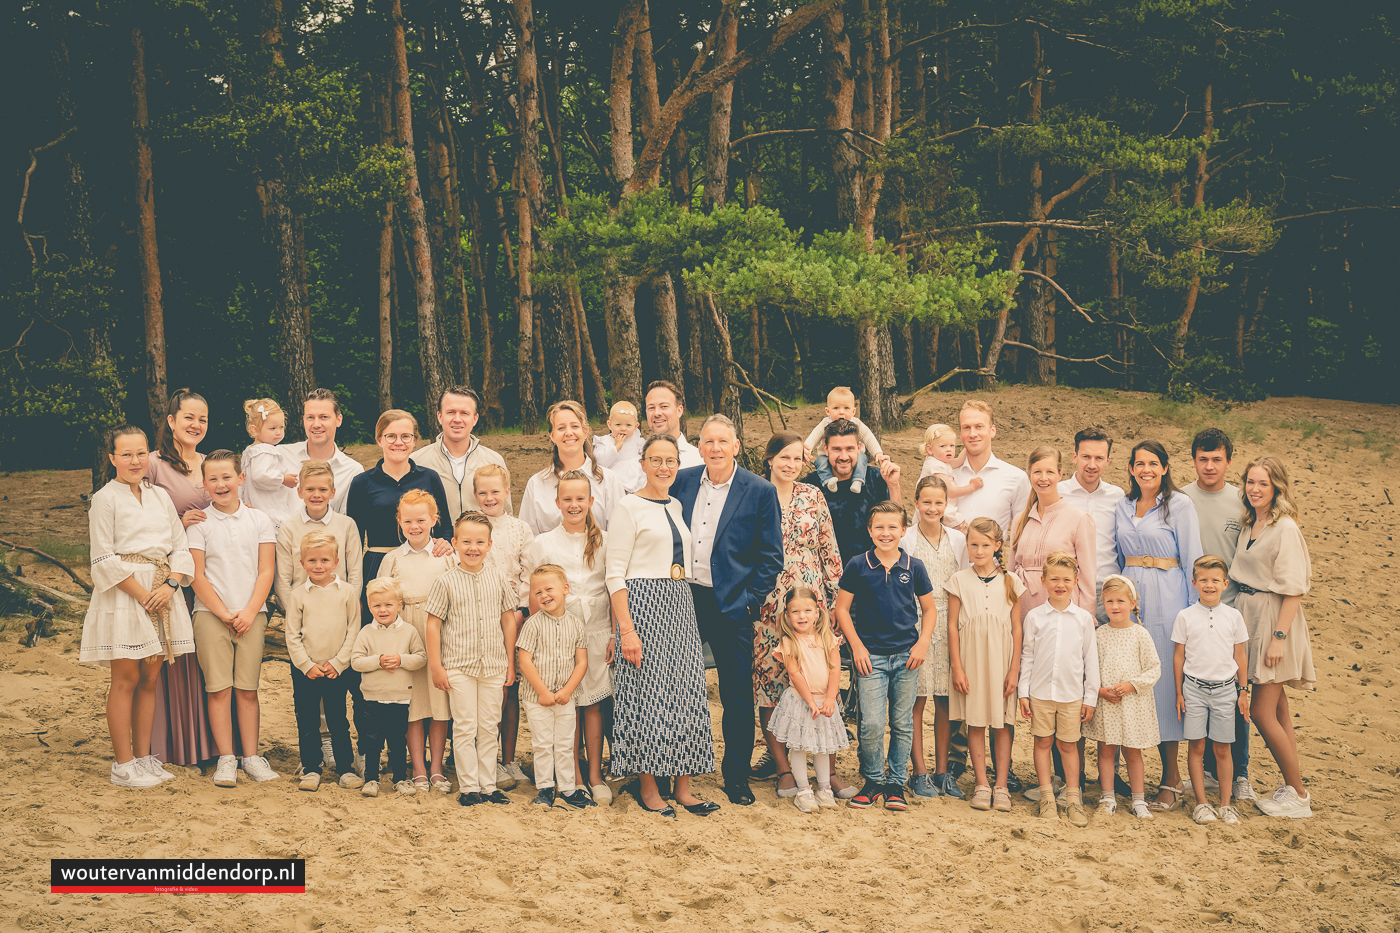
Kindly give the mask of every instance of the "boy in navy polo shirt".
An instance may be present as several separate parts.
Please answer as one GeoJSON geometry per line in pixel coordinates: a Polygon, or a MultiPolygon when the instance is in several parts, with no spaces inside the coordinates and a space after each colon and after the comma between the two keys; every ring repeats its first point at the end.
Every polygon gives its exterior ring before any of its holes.
{"type": "Polygon", "coordinates": [[[863,810],[884,800],[886,810],[907,810],[904,789],[911,754],[918,670],[926,659],[937,616],[931,584],[924,564],[899,548],[908,523],[903,508],[890,500],[873,505],[866,523],[874,548],[852,558],[846,565],[835,603],[835,616],[852,653],[860,713],[858,750],[864,786],[848,805],[863,810]],[[890,737],[887,757],[882,739],[888,714],[890,737]],[[922,629],[918,617],[922,607],[922,629]]]}

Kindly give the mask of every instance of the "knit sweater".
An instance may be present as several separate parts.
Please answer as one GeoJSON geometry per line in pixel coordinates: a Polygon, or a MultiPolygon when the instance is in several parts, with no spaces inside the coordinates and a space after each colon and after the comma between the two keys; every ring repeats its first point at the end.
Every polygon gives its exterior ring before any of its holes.
{"type": "Polygon", "coordinates": [[[303,673],[307,673],[314,665],[329,661],[339,674],[350,667],[352,650],[360,630],[360,612],[358,595],[355,588],[336,577],[328,586],[317,586],[309,581],[292,589],[284,606],[286,614],[285,629],[286,646],[292,663],[303,673]]]}
{"type": "Polygon", "coordinates": [[[328,533],[337,539],[339,562],[336,573],[358,596],[362,588],[361,569],[363,547],[359,530],[354,520],[339,512],[328,511],[325,522],[307,519],[303,505],[285,519],[279,527],[276,543],[276,573],[274,579],[274,591],[280,604],[285,608],[294,589],[305,584],[308,576],[300,563],[300,546],[302,538],[309,532],[316,531],[328,533]]]}
{"type": "Polygon", "coordinates": [[[424,668],[427,662],[426,650],[423,642],[413,627],[399,618],[386,627],[375,621],[361,629],[355,641],[352,653],[352,668],[362,673],[361,690],[365,700],[384,703],[408,703],[412,686],[412,672],[424,668]],[[380,664],[381,655],[400,655],[402,666],[392,671],[381,669],[380,664]]]}

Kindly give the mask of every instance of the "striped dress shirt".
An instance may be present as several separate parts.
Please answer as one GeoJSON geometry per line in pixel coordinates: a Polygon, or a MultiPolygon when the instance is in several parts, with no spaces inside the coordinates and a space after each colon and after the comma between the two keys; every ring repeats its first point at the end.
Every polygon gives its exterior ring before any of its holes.
{"type": "Polygon", "coordinates": [[[441,657],[443,667],[448,670],[459,670],[473,677],[491,677],[503,674],[508,666],[500,615],[516,608],[516,593],[502,573],[487,566],[474,573],[457,566],[440,575],[430,589],[425,606],[426,612],[441,619],[441,657]]]}
{"type": "MultiPolygon", "coordinates": [[[[574,669],[576,650],[587,648],[582,621],[567,611],[557,619],[541,609],[524,623],[516,644],[517,651],[528,652],[546,688],[555,693],[566,684],[574,669]]],[[[520,680],[520,694],[523,701],[538,702],[538,695],[528,680],[522,676],[520,680]]]]}

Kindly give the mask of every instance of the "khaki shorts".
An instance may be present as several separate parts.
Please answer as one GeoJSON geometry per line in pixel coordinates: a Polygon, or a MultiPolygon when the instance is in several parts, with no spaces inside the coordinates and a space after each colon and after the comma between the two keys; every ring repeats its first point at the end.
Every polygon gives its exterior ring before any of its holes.
{"type": "Polygon", "coordinates": [[[230,628],[209,611],[201,610],[193,614],[193,626],[197,659],[204,677],[206,693],[216,693],[232,687],[245,691],[257,691],[259,684],[267,617],[266,613],[257,614],[249,631],[236,639],[230,628]]]}
{"type": "Polygon", "coordinates": [[[1068,743],[1077,743],[1081,735],[1080,720],[1083,702],[1078,699],[1061,703],[1032,697],[1030,701],[1032,712],[1032,735],[1038,738],[1054,735],[1058,741],[1068,743]]]}

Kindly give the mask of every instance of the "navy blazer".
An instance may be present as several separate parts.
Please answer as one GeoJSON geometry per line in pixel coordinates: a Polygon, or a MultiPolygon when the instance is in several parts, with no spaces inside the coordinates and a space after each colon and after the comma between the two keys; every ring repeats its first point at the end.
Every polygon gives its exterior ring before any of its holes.
{"type": "MultiPolygon", "coordinates": [[[[736,464],[733,484],[720,517],[711,558],[711,570],[715,593],[720,610],[726,617],[740,623],[757,618],[758,609],[773,590],[784,565],[781,510],[775,487],[770,482],[736,464]]],[[[669,492],[681,502],[686,523],[690,524],[702,477],[707,467],[703,465],[680,470],[669,492]]]]}

